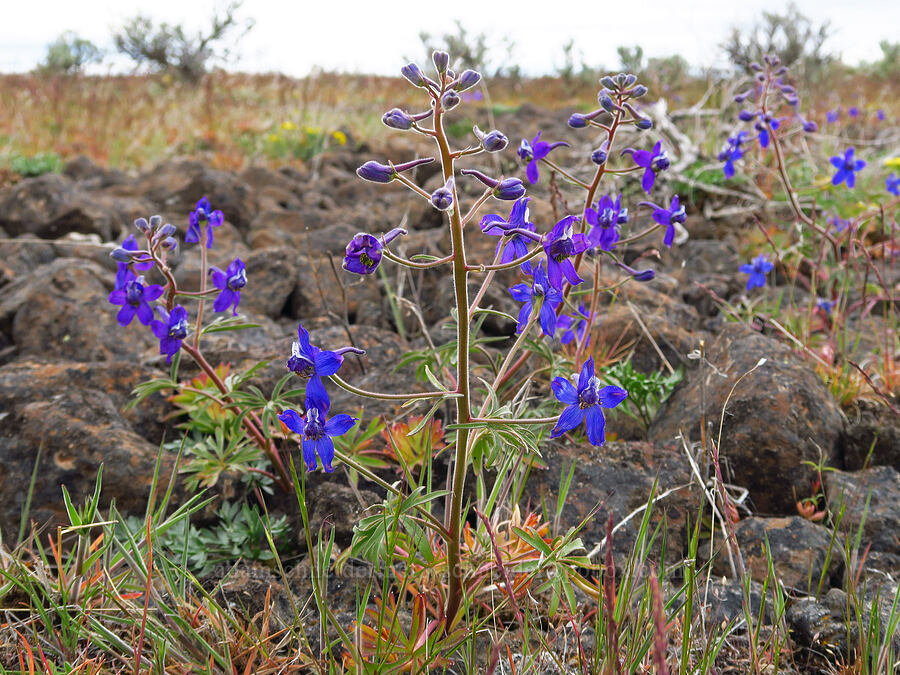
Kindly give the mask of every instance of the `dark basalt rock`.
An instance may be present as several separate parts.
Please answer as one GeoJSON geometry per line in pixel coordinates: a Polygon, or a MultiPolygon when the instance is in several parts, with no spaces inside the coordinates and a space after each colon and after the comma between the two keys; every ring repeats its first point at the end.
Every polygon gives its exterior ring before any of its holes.
{"type": "Polygon", "coordinates": [[[843,426],[840,412],[833,398],[811,367],[794,355],[784,344],[738,325],[728,325],[708,349],[705,358],[715,369],[705,364],[691,370],[664,405],[649,431],[650,441],[669,443],[683,430],[692,440],[699,440],[701,418],[705,415],[708,437],[717,440],[719,420],[727,399],[720,449],[723,469],[729,481],[749,488],[751,500],[758,512],[766,514],[796,514],[796,502],[812,494],[814,475],[802,462],[823,460],[831,466],[840,466],[839,441],[843,426]],[[764,357],[766,363],[744,379],[731,391],[739,377],[753,368],[764,357]]]}

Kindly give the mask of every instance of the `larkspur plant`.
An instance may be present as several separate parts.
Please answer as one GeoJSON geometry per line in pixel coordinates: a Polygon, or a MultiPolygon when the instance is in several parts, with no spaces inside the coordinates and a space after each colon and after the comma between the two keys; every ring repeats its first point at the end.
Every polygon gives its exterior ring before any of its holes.
{"type": "MultiPolygon", "coordinates": [[[[628,396],[623,388],[602,385],[602,375],[594,373],[594,359],[585,355],[604,289],[596,284],[603,261],[627,274],[616,286],[631,280],[650,281],[655,272],[630,268],[617,256],[623,228],[630,220],[621,198],[597,193],[605,175],[641,171],[641,188],[649,194],[671,163],[660,139],[649,149],[627,147],[617,155],[631,165],[610,167],[617,132],[628,127],[639,133],[652,128],[652,121],[640,113],[634,102],[648,91],[632,74],[603,77],[596,111],[572,114],[568,125],[574,129],[600,130],[603,136],[587,158],[591,173],[584,181],[552,160],[551,153],[570,146],[564,141],[544,142],[539,130],[531,140],[523,139],[517,149],[530,185],[541,181],[541,164],[585,192],[583,207],[551,224],[530,222],[524,183],[515,176],[493,176],[479,169],[457,169],[456,160],[486,152],[500,152],[507,146],[507,137],[497,130],[472,129],[476,142],[463,149],[452,149],[445,131],[445,117],[464,103],[456,93],[481,79],[473,70],[456,75],[445,52],[434,52],[435,77],[428,77],[416,63],[403,67],[402,75],[431,99],[420,113],[395,108],[384,114],[383,123],[394,130],[421,135],[436,143],[441,170],[441,186],[429,194],[406,172],[435,158],[415,158],[401,163],[370,161],[356,171],[361,178],[378,183],[398,182],[410,189],[414,199],[424,199],[446,216],[451,252],[444,256],[407,256],[391,251],[391,242],[406,231],[395,228],[382,237],[361,231],[347,245],[343,266],[347,272],[369,276],[384,259],[415,270],[447,268],[454,291],[452,314],[456,335],[448,347],[451,355],[425,374],[436,390],[409,394],[362,392],[332,374],[329,378],[337,385],[361,395],[409,402],[431,399],[437,401],[420,426],[447,400],[455,404],[453,423],[447,425],[454,460],[443,525],[431,525],[446,548],[447,589],[441,618],[446,632],[455,624],[464,593],[461,559],[462,524],[466,518],[463,490],[472,461],[498,433],[534,439],[525,446],[537,453],[537,440],[552,426],[551,437],[573,432],[585,420],[588,443],[601,446],[605,441],[603,407],[612,408],[628,396]],[[526,278],[509,289],[514,299],[522,304],[517,323],[517,338],[480,389],[473,386],[470,350],[480,339],[477,332],[486,309],[480,307],[489,286],[501,271],[516,271],[526,278]],[[517,388],[527,387],[532,378],[521,370],[534,351],[527,346],[536,326],[540,326],[539,339],[568,346],[570,366],[581,373],[577,390],[565,377],[556,377],[551,389],[566,407],[558,417],[537,417],[524,408],[517,413],[498,403],[509,398],[517,388]],[[476,263],[468,257],[465,227],[491,199],[515,201],[510,211],[483,215],[479,235],[499,237],[493,262],[476,263]],[[459,184],[467,179],[483,186],[483,193],[469,206],[462,205],[459,184]],[[591,260],[595,285],[588,290],[578,270],[591,260]],[[473,300],[469,295],[468,280],[475,274],[482,280],[473,300]],[[572,302],[576,286],[579,295],[589,299],[576,307],[572,302]],[[440,381],[441,372],[451,384],[440,381]]],[[[314,462],[310,442],[320,439],[316,450],[328,469],[331,454],[323,407],[307,403],[313,416],[281,418],[304,437],[304,455],[314,462]]],[[[653,205],[655,225],[631,237],[630,242],[665,227],[664,245],[671,246],[687,215],[677,196],[671,196],[669,209],[653,205]]],[[[353,550],[382,550],[380,542],[363,540],[374,532],[368,524],[358,527],[353,550]]],[[[518,444],[504,446],[506,452],[522,452],[518,444]]]]}

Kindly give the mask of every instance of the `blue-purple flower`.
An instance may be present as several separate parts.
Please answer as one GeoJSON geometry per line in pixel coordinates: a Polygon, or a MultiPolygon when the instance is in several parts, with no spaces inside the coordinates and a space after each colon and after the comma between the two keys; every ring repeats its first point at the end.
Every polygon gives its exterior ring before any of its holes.
{"type": "Polygon", "coordinates": [[[394,228],[384,235],[380,239],[368,233],[359,233],[353,237],[346,247],[345,254],[342,266],[346,270],[356,274],[365,275],[373,273],[381,262],[384,247],[398,236],[407,234],[407,231],[401,228],[394,228]]]}
{"type": "MultiPolygon", "coordinates": [[[[128,326],[136,315],[142,324],[149,326],[154,317],[153,310],[149,303],[159,298],[163,294],[164,288],[158,285],[146,285],[143,277],[137,277],[129,271],[122,277],[122,286],[112,291],[107,300],[112,304],[122,306],[116,317],[120,326],[128,326]]],[[[119,280],[117,274],[117,285],[119,280]]]]}
{"type": "Polygon", "coordinates": [[[291,355],[287,362],[287,368],[300,377],[308,380],[306,392],[307,397],[314,396],[327,402],[328,397],[323,384],[320,378],[334,375],[342,365],[344,353],[351,352],[364,355],[365,351],[352,347],[344,347],[334,351],[324,350],[310,344],[308,331],[299,323],[298,328],[299,341],[292,342],[291,355]]]}
{"type": "Polygon", "coordinates": [[[747,140],[749,134],[745,131],[740,131],[734,136],[727,138],[727,147],[718,155],[718,159],[725,162],[723,169],[725,178],[729,179],[733,177],[735,173],[734,162],[742,158],[744,154],[743,145],[747,140]]]}
{"type": "Polygon", "coordinates": [[[524,330],[530,319],[533,312],[539,312],[539,321],[544,336],[552,336],[555,332],[557,320],[556,308],[563,300],[561,292],[550,284],[542,262],[534,270],[531,286],[525,283],[517,284],[509,289],[510,293],[515,301],[524,303],[519,312],[516,333],[520,333],[524,330]]]}
{"type": "Polygon", "coordinates": [[[866,166],[866,162],[862,160],[855,160],[854,155],[855,151],[855,147],[850,147],[846,151],[843,157],[837,156],[831,158],[830,162],[837,170],[832,179],[832,184],[837,185],[845,181],[849,188],[853,188],[855,184],[855,174],[866,166]]]}
{"type": "Polygon", "coordinates": [[[592,227],[587,236],[590,246],[599,246],[600,250],[608,251],[613,249],[619,238],[619,226],[628,221],[628,208],[621,206],[621,195],[617,195],[615,202],[610,195],[603,195],[597,203],[597,208],[589,207],[585,210],[585,219],[592,227]]]}
{"type": "Polygon", "coordinates": [[[627,148],[622,151],[620,155],[631,154],[632,158],[636,165],[645,169],[642,178],[642,188],[648,195],[654,184],[656,175],[660,172],[669,168],[670,162],[665,151],[661,147],[661,142],[657,141],[652,151],[642,150],[636,150],[632,148],[627,148]]]}
{"type": "Polygon", "coordinates": [[[683,225],[686,220],[686,214],[684,206],[680,205],[678,196],[674,195],[668,209],[657,205],[651,202],[641,202],[641,204],[653,207],[655,209],[652,215],[653,220],[659,224],[666,227],[666,233],[664,237],[664,243],[667,247],[671,247],[675,237],[676,231],[676,223],[683,225]]]}
{"type": "Polygon", "coordinates": [[[754,128],[757,130],[759,142],[762,148],[767,148],[770,141],[770,132],[778,129],[780,125],[780,120],[764,113],[760,111],[758,114],[759,121],[754,124],[754,128]]]}
{"type": "Polygon", "coordinates": [[[293,432],[302,436],[301,444],[304,462],[306,463],[308,471],[314,471],[317,467],[317,454],[326,472],[333,472],[334,444],[331,438],[345,434],[359,420],[346,414],[339,414],[325,419],[331,403],[326,399],[308,395],[306,399],[306,417],[300,415],[290,408],[277,416],[293,432]]]}
{"type": "Polygon", "coordinates": [[[840,115],[840,108],[836,108],[826,112],[826,122],[830,124],[836,123],[839,119],[840,115]]]}
{"type": "MultiPolygon", "coordinates": [[[[577,337],[581,341],[588,324],[588,318],[589,312],[584,303],[580,303],[577,314],[573,316],[562,314],[557,319],[557,329],[563,331],[559,341],[563,344],[569,344],[577,337]]],[[[589,343],[590,338],[588,335],[585,345],[589,343]]]]}
{"type": "Polygon", "coordinates": [[[761,254],[753,259],[750,264],[742,264],[739,268],[740,272],[749,275],[746,289],[750,290],[756,287],[764,287],[766,283],[766,274],[771,271],[774,267],[773,263],[769,262],[765,254],[761,254]]]}
{"type": "Polygon", "coordinates": [[[240,301],[240,292],[247,282],[246,272],[244,262],[237,258],[232,261],[224,272],[215,266],[211,267],[210,272],[213,285],[221,291],[214,302],[213,309],[217,312],[225,311],[228,307],[233,306],[233,315],[237,316],[237,307],[240,301]]]}
{"type": "Polygon", "coordinates": [[[559,377],[554,379],[551,386],[558,400],[567,405],[551,433],[551,438],[555,438],[578,427],[581,423],[585,423],[588,441],[595,446],[602,446],[605,441],[605,419],[601,408],[614,408],[629,395],[626,391],[619,386],[609,385],[601,388],[601,381],[594,375],[594,362],[592,357],[585,362],[580,374],[577,389],[567,378],[559,377]]]}
{"type": "MultiPolygon", "coordinates": [[[[515,201],[509,216],[508,220],[503,220],[501,216],[494,214],[484,216],[480,225],[482,232],[491,236],[500,236],[496,251],[499,264],[505,264],[524,256],[528,253],[528,244],[533,241],[540,241],[540,237],[536,235],[529,237],[527,233],[535,233],[535,227],[533,223],[527,221],[528,215],[528,203],[531,198],[523,197],[515,201]]],[[[521,264],[522,271],[530,274],[533,269],[529,260],[521,264]]]]}
{"type": "Polygon", "coordinates": [[[200,241],[200,230],[201,226],[205,225],[206,240],[206,247],[211,248],[213,244],[213,228],[221,226],[224,222],[224,216],[222,210],[217,210],[213,211],[208,198],[204,196],[196,204],[196,208],[189,215],[189,224],[187,232],[185,236],[185,242],[195,243],[200,241]]]}
{"type": "Polygon", "coordinates": [[[541,131],[530,142],[523,138],[517,152],[520,158],[529,162],[526,168],[526,177],[532,185],[536,184],[539,179],[539,161],[547,156],[551,151],[560,146],[564,146],[568,147],[569,144],[563,141],[550,143],[540,140],[541,131]]]}
{"type": "Polygon", "coordinates": [[[157,308],[161,318],[151,322],[150,327],[155,336],[160,340],[160,354],[166,354],[167,362],[171,362],[172,356],[180,350],[183,341],[187,336],[188,329],[187,312],[181,305],[176,305],[169,314],[163,307],[157,308]]]}
{"type": "Polygon", "coordinates": [[[584,251],[591,246],[585,234],[574,234],[574,224],[579,219],[575,216],[567,216],[558,222],[550,232],[544,236],[542,242],[547,258],[547,272],[551,285],[558,290],[562,290],[562,281],[563,275],[572,286],[580,284],[583,280],[578,275],[570,258],[584,251]]]}
{"type": "Polygon", "coordinates": [[[900,176],[893,173],[885,179],[885,189],[890,193],[896,196],[900,196],[900,176]]]}

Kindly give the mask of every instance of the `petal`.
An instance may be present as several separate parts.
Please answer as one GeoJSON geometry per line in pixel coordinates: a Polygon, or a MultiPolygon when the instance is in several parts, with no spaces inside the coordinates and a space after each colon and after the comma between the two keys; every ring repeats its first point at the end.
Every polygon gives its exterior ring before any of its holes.
{"type": "Polygon", "coordinates": [[[351,428],[355,425],[358,419],[346,414],[338,414],[329,419],[324,425],[325,433],[331,437],[343,435],[351,428]]]}
{"type": "Polygon", "coordinates": [[[316,452],[317,441],[305,439],[302,442],[302,450],[304,462],[306,463],[308,471],[313,471],[317,469],[316,452]]]}
{"type": "Polygon", "coordinates": [[[323,468],[326,472],[332,472],[333,470],[332,464],[334,456],[334,444],[330,437],[326,436],[316,442],[315,440],[316,451],[321,459],[322,460],[323,468]]]}
{"type": "Polygon", "coordinates": [[[136,310],[131,304],[125,304],[120,310],[117,315],[117,321],[122,326],[128,326],[133,319],[136,310]]]}
{"type": "Polygon", "coordinates": [[[215,287],[221,290],[226,288],[227,284],[227,275],[223,271],[216,267],[211,267],[211,281],[215,287]]]}
{"type": "Polygon", "coordinates": [[[291,409],[287,409],[282,413],[278,415],[278,418],[292,431],[298,434],[303,434],[305,423],[303,417],[295,411],[291,409]]]}
{"type": "Polygon", "coordinates": [[[547,269],[550,285],[557,290],[562,290],[562,272],[561,265],[551,258],[548,258],[548,269],[547,269]]]}
{"type": "Polygon", "coordinates": [[[843,159],[839,157],[835,156],[835,157],[830,158],[830,164],[837,169],[841,169],[843,165],[843,159]]]}
{"type": "Polygon", "coordinates": [[[584,364],[579,376],[578,385],[577,384],[578,391],[582,391],[587,388],[591,380],[594,376],[595,366],[592,355],[584,364]]]}
{"type": "Polygon", "coordinates": [[[601,408],[595,405],[587,408],[584,412],[588,441],[595,446],[602,446],[605,441],[605,420],[601,408]]]}
{"type": "Polygon", "coordinates": [[[749,274],[753,274],[755,269],[752,264],[743,264],[739,266],[739,271],[743,273],[749,274]]]}
{"type": "Polygon", "coordinates": [[[310,355],[311,349],[309,339],[309,333],[303,328],[302,324],[298,324],[298,332],[299,340],[301,348],[301,353],[305,356],[310,355]]]}
{"type": "Polygon", "coordinates": [[[518,322],[516,330],[516,334],[521,334],[529,320],[532,312],[532,305],[530,302],[526,302],[521,308],[518,317],[518,322]]]}
{"type": "Polygon", "coordinates": [[[155,318],[152,308],[145,302],[141,302],[136,309],[136,311],[139,321],[145,326],[150,324],[155,318]]]}
{"type": "Polygon", "coordinates": [[[676,229],[674,225],[670,223],[667,227],[666,233],[664,237],[664,246],[671,248],[672,244],[673,244],[676,232],[676,229]]]}
{"type": "Polygon", "coordinates": [[[578,405],[578,395],[577,391],[570,381],[563,377],[556,377],[550,385],[557,399],[562,403],[569,405],[578,405]]]}
{"type": "Polygon", "coordinates": [[[560,268],[565,276],[570,285],[575,286],[583,282],[582,278],[578,276],[573,264],[569,259],[560,264],[560,268]]]}
{"type": "Polygon", "coordinates": [[[213,308],[215,312],[221,312],[228,308],[233,299],[233,292],[227,288],[219,294],[214,303],[213,308]]]}
{"type": "Polygon", "coordinates": [[[342,356],[335,353],[336,352],[322,350],[314,357],[313,361],[316,375],[323,376],[329,376],[335,374],[341,366],[343,360],[342,356]]]}
{"type": "Polygon", "coordinates": [[[636,165],[647,168],[649,167],[652,160],[652,155],[649,151],[643,150],[639,150],[631,152],[632,158],[636,165]]]}
{"type": "Polygon", "coordinates": [[[668,210],[664,209],[658,209],[653,212],[652,217],[654,221],[662,225],[669,225],[671,222],[671,217],[672,213],[668,210]]]}
{"type": "Polygon", "coordinates": [[[544,335],[550,337],[555,333],[556,323],[556,314],[551,303],[545,299],[541,306],[539,318],[541,327],[544,335]]]}
{"type": "Polygon", "coordinates": [[[538,165],[536,160],[532,160],[526,168],[526,176],[528,180],[531,184],[536,184],[539,179],[539,174],[538,165]]]}
{"type": "Polygon", "coordinates": [[[516,302],[529,302],[531,298],[531,287],[524,283],[520,283],[508,289],[511,295],[516,302]]]}
{"type": "Polygon", "coordinates": [[[528,202],[531,198],[525,197],[517,200],[514,204],[509,217],[509,224],[518,227],[522,226],[524,224],[528,208],[528,202]]]}
{"type": "Polygon", "coordinates": [[[645,171],[642,178],[642,188],[648,195],[653,186],[655,178],[655,174],[652,169],[648,167],[645,171]]]}
{"type": "Polygon", "coordinates": [[[154,285],[149,285],[144,288],[143,299],[148,302],[151,302],[157,299],[162,295],[164,291],[163,287],[159,285],[153,284],[154,285]]]}
{"type": "Polygon", "coordinates": [[[307,382],[305,394],[306,398],[306,408],[314,407],[318,409],[323,416],[330,407],[330,401],[326,390],[320,376],[314,375],[307,382]]]}
{"type": "Polygon", "coordinates": [[[166,324],[158,320],[153,320],[149,325],[153,333],[158,339],[162,339],[168,336],[168,328],[166,324]]]}
{"type": "Polygon", "coordinates": [[[602,407],[613,408],[623,401],[628,395],[627,391],[619,386],[609,385],[600,389],[599,394],[599,402],[602,407]]]}
{"type": "Polygon", "coordinates": [[[108,297],[108,301],[112,304],[117,305],[124,305],[126,301],[126,294],[124,289],[119,289],[112,291],[108,297]]]}
{"type": "Polygon", "coordinates": [[[555,438],[579,426],[584,419],[584,411],[577,405],[571,405],[566,408],[560,416],[557,424],[551,432],[551,438],[555,438]]]}

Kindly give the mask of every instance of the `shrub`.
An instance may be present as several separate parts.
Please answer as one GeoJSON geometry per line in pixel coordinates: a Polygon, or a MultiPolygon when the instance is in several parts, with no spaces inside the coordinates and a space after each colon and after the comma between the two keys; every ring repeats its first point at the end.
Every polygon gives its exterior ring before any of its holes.
{"type": "Polygon", "coordinates": [[[103,52],[90,41],[79,37],[72,30],[63,33],[47,46],[47,51],[44,61],[40,63],[36,69],[38,73],[48,75],[69,75],[82,72],[88,64],[102,62],[103,52]]]}

